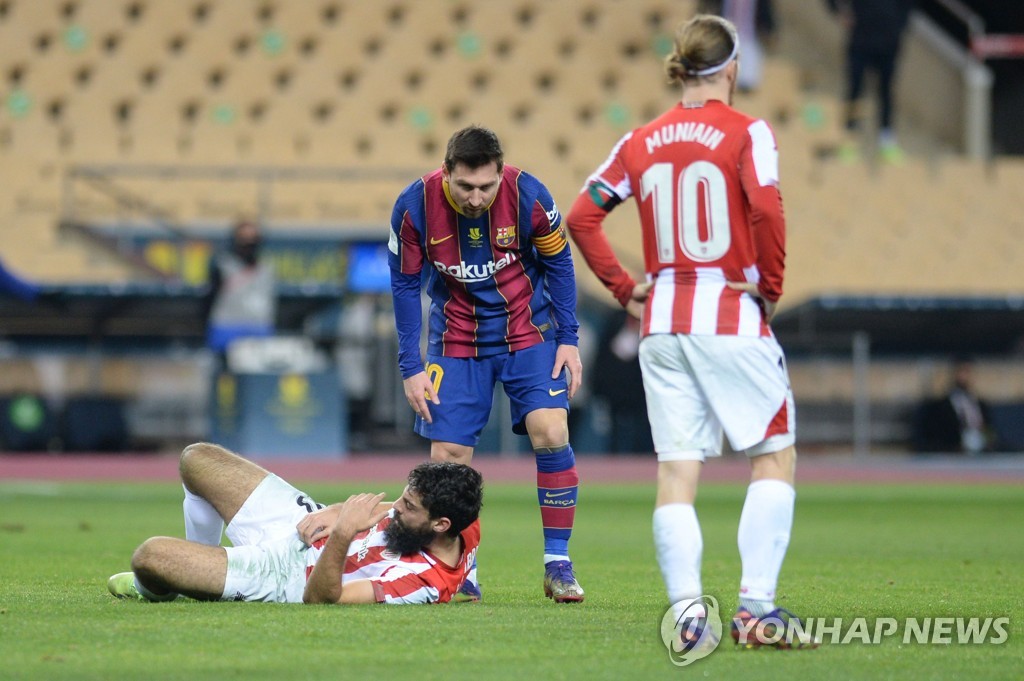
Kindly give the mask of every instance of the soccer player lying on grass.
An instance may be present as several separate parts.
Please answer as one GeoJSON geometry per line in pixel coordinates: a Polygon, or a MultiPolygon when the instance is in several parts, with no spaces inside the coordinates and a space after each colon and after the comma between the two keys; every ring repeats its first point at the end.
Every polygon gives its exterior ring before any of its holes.
{"type": "Polygon", "coordinates": [[[132,572],[116,573],[107,583],[114,597],[154,601],[172,601],[180,595],[197,599],[319,603],[374,603],[403,604],[448,602],[462,585],[474,561],[480,535],[478,516],[482,501],[482,476],[469,466],[445,462],[426,462],[413,469],[401,497],[393,503],[382,503],[383,494],[360,494],[325,508],[277,476],[215,444],[199,443],[184,448],[179,465],[185,494],[184,506],[186,538],[154,537],[145,541],[132,556],[132,572]],[[233,547],[219,546],[224,526],[233,547]]]}

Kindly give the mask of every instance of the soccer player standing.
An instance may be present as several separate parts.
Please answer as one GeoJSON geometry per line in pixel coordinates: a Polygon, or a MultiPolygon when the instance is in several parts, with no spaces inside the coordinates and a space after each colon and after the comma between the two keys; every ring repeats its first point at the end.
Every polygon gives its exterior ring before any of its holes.
{"type": "MultiPolygon", "coordinates": [[[[431,459],[469,464],[489,415],[496,382],[501,382],[510,400],[514,433],[528,434],[536,456],[538,497],[544,533],[545,594],[558,602],[581,602],[585,594],[576,580],[568,551],[577,497],[578,477],[567,428],[569,401],[580,385],[582,366],[578,350],[575,277],[571,253],[558,210],[548,190],[535,177],[506,163],[498,136],[486,128],[473,126],[457,131],[448,142],[443,166],[411,183],[398,197],[392,214],[389,250],[393,299],[399,339],[399,363],[407,399],[416,414],[415,432],[431,440],[431,459]],[[422,282],[431,299],[426,363],[420,355],[422,282]]],[[[463,595],[478,600],[474,573],[463,595]]]]}
{"type": "MultiPolygon", "coordinates": [[[[774,604],[777,579],[789,540],[794,507],[795,415],[783,352],[768,326],[782,292],[785,225],[779,188],[776,141],[768,124],[730,108],[738,70],[739,46],[735,26],[718,16],[698,15],[678,29],[673,53],[665,59],[668,78],[683,85],[682,102],[619,140],[608,158],[588,180],[566,219],[571,235],[591,268],[628,312],[642,319],[640,359],[659,472],[653,524],[657,556],[674,610],[681,615],[701,593],[702,536],[694,506],[701,467],[706,458],[721,454],[723,430],[734,450],[745,452],[753,469],[737,535],[742,564],[740,606],[733,622],[733,636],[747,645],[757,645],[755,638],[743,636],[761,617],[785,629],[791,615],[774,604]],[[622,268],[601,227],[606,214],[629,197],[635,197],[640,217],[647,282],[638,285],[622,268]]],[[[700,640],[703,624],[681,632],[684,647],[700,640]]]]}

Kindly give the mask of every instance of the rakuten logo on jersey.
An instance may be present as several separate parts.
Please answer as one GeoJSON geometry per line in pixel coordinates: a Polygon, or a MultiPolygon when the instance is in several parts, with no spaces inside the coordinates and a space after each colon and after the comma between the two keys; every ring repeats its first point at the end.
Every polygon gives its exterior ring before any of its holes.
{"type": "Polygon", "coordinates": [[[437,261],[433,263],[436,269],[440,272],[448,275],[460,282],[467,283],[483,281],[493,277],[495,273],[518,260],[517,254],[510,250],[500,259],[481,264],[468,264],[463,260],[458,264],[450,265],[437,261]]]}
{"type": "Polygon", "coordinates": [[[544,211],[549,221],[549,224],[554,225],[559,218],[559,211],[556,204],[552,204],[552,209],[549,211],[544,211]]]}

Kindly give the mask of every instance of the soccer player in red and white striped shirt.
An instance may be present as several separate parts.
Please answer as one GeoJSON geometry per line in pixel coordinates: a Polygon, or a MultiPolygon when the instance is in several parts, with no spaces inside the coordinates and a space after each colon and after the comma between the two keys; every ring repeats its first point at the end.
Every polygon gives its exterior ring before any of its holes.
{"type": "Polygon", "coordinates": [[[132,571],[113,575],[107,585],[113,595],[144,600],[172,600],[180,594],[198,599],[322,603],[372,603],[403,604],[448,602],[463,584],[473,565],[480,537],[478,516],[482,501],[482,479],[478,472],[462,464],[430,461],[413,468],[401,497],[394,503],[381,503],[383,495],[361,494],[326,508],[267,470],[217,445],[202,443],[188,446],[181,456],[186,538],[154,537],[143,543],[132,557],[132,571]],[[233,546],[220,547],[223,525],[233,546]]]}
{"type": "Polygon", "coordinates": [[[769,326],[783,287],[785,224],[779,187],[778,154],[771,126],[730,107],[738,70],[739,43],[734,25],[719,17],[701,14],[680,27],[665,69],[670,79],[683,85],[682,101],[651,122],[626,134],[587,182],[566,219],[571,235],[590,267],[624,307],[642,321],[640,359],[659,471],[654,528],[657,555],[672,605],[680,614],[703,593],[700,578],[702,536],[693,504],[704,459],[720,455],[723,431],[734,450],[747,454],[753,471],[740,523],[738,540],[743,568],[737,624],[780,614],[774,603],[776,583],[789,539],[794,503],[794,409],[784,356],[769,326]],[[632,196],[639,211],[647,282],[638,285],[620,264],[601,228],[607,213],[632,196]]]}

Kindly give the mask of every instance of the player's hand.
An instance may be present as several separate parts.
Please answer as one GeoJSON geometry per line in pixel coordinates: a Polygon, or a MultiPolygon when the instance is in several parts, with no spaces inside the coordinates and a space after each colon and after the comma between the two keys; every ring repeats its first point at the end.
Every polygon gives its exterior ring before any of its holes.
{"type": "Polygon", "coordinates": [[[556,352],[555,363],[552,371],[551,378],[558,378],[563,368],[569,373],[570,377],[568,392],[569,397],[571,400],[579,388],[582,381],[582,362],[580,356],[578,347],[571,345],[558,345],[556,352]]]}
{"type": "Polygon", "coordinates": [[[411,376],[403,381],[405,395],[414,412],[421,417],[428,423],[432,423],[432,418],[428,405],[428,400],[434,404],[441,404],[432,382],[424,371],[411,376]]]}
{"type": "Polygon", "coordinates": [[[325,508],[309,513],[297,524],[296,529],[301,540],[308,546],[319,540],[328,536],[335,525],[341,510],[341,504],[334,504],[325,508]]]}
{"type": "Polygon", "coordinates": [[[625,309],[628,315],[637,320],[642,320],[643,311],[645,307],[645,303],[633,300],[629,300],[625,307],[625,309]]]}
{"type": "Polygon", "coordinates": [[[766,322],[770,323],[777,309],[777,302],[770,301],[762,297],[759,291],[756,283],[748,282],[725,282],[730,289],[741,291],[747,293],[756,299],[762,307],[766,322]]]}
{"type": "Polygon", "coordinates": [[[641,320],[644,308],[654,282],[635,285],[630,298],[625,305],[625,309],[628,314],[637,320],[641,320]]]}
{"type": "Polygon", "coordinates": [[[340,505],[339,513],[333,530],[345,536],[353,536],[359,532],[366,530],[374,526],[389,514],[387,509],[379,510],[378,506],[384,497],[384,493],[374,494],[364,493],[351,496],[340,505]]]}

